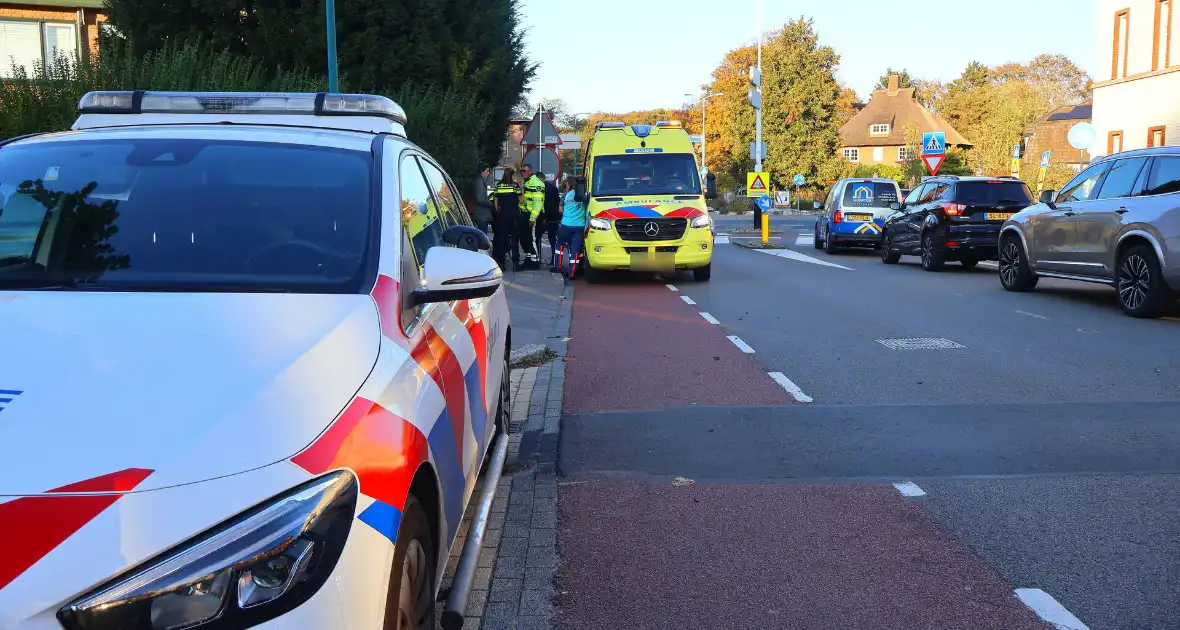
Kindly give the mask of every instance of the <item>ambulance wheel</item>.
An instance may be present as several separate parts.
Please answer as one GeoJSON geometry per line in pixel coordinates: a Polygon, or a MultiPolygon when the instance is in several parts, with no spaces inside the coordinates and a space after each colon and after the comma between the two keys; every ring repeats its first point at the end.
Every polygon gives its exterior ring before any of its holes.
{"type": "Polygon", "coordinates": [[[587,263],[585,271],[585,277],[588,283],[595,284],[601,283],[605,280],[603,271],[594,268],[587,263]]]}
{"type": "Polygon", "coordinates": [[[429,524],[425,510],[413,494],[407,497],[406,503],[399,526],[386,607],[386,618],[384,626],[387,630],[400,630],[404,628],[425,630],[435,627],[435,595],[434,582],[436,556],[429,524]]]}
{"type": "Polygon", "coordinates": [[[711,275],[711,262],[704,267],[692,269],[694,281],[699,282],[709,282],[711,275]]]}

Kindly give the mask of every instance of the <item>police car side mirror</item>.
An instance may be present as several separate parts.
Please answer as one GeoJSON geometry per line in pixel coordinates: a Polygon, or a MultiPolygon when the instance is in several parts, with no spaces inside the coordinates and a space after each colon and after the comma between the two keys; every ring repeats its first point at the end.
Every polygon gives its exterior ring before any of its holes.
{"type": "Polygon", "coordinates": [[[1043,204],[1053,204],[1056,194],[1057,190],[1044,190],[1040,195],[1039,202],[1043,204]]]}
{"type": "Polygon", "coordinates": [[[824,208],[824,203],[816,201],[817,202],[813,202],[813,209],[818,210],[823,210],[824,208]]]}
{"type": "Polygon", "coordinates": [[[414,306],[431,303],[457,301],[490,297],[500,288],[502,275],[500,268],[492,258],[486,254],[453,247],[435,246],[427,251],[423,268],[423,286],[413,291],[411,297],[414,306]]]}
{"type": "Polygon", "coordinates": [[[716,182],[716,177],[714,173],[710,172],[706,176],[706,187],[705,198],[709,200],[716,199],[717,197],[716,182]]]}
{"type": "Polygon", "coordinates": [[[889,208],[894,211],[900,211],[902,207],[901,203],[899,202],[892,202],[889,204],[889,208]]]}
{"type": "Polygon", "coordinates": [[[475,252],[490,250],[491,245],[490,241],[485,233],[478,229],[470,226],[462,225],[456,225],[447,229],[443,234],[443,242],[448,245],[475,252]]]}

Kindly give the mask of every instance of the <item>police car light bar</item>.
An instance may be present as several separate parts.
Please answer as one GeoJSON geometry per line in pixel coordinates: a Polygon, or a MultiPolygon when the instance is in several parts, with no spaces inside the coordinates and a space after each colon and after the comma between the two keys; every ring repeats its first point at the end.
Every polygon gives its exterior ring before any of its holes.
{"type": "Polygon", "coordinates": [[[596,124],[596,129],[613,129],[624,128],[626,125],[622,122],[600,122],[596,124]]]}
{"type": "Polygon", "coordinates": [[[663,121],[657,121],[657,127],[666,128],[681,128],[682,126],[681,121],[672,121],[667,120],[663,121]]]}
{"type": "Polygon", "coordinates": [[[390,99],[381,96],[357,94],[309,93],[222,93],[122,91],[88,92],[81,100],[78,107],[79,114],[242,114],[275,115],[354,116],[372,116],[385,118],[404,125],[408,122],[404,110],[390,99]]]}

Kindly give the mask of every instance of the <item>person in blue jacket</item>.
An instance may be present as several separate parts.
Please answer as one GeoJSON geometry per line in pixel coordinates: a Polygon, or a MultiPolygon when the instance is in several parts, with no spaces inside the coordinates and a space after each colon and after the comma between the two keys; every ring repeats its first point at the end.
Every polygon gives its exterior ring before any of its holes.
{"type": "Polygon", "coordinates": [[[563,180],[564,193],[562,218],[557,233],[557,246],[566,249],[565,268],[561,270],[567,280],[573,277],[575,268],[582,249],[588,220],[587,195],[577,195],[575,189],[575,180],[567,175],[563,180]]]}

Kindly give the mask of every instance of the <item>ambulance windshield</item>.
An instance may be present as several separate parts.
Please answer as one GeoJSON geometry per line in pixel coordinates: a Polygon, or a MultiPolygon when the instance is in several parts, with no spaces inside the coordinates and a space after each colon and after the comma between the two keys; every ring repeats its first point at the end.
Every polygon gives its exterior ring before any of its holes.
{"type": "Polygon", "coordinates": [[[671,194],[700,195],[701,191],[694,156],[686,153],[649,153],[645,154],[609,155],[596,157],[593,164],[593,180],[591,192],[592,196],[614,196],[671,194]]]}

